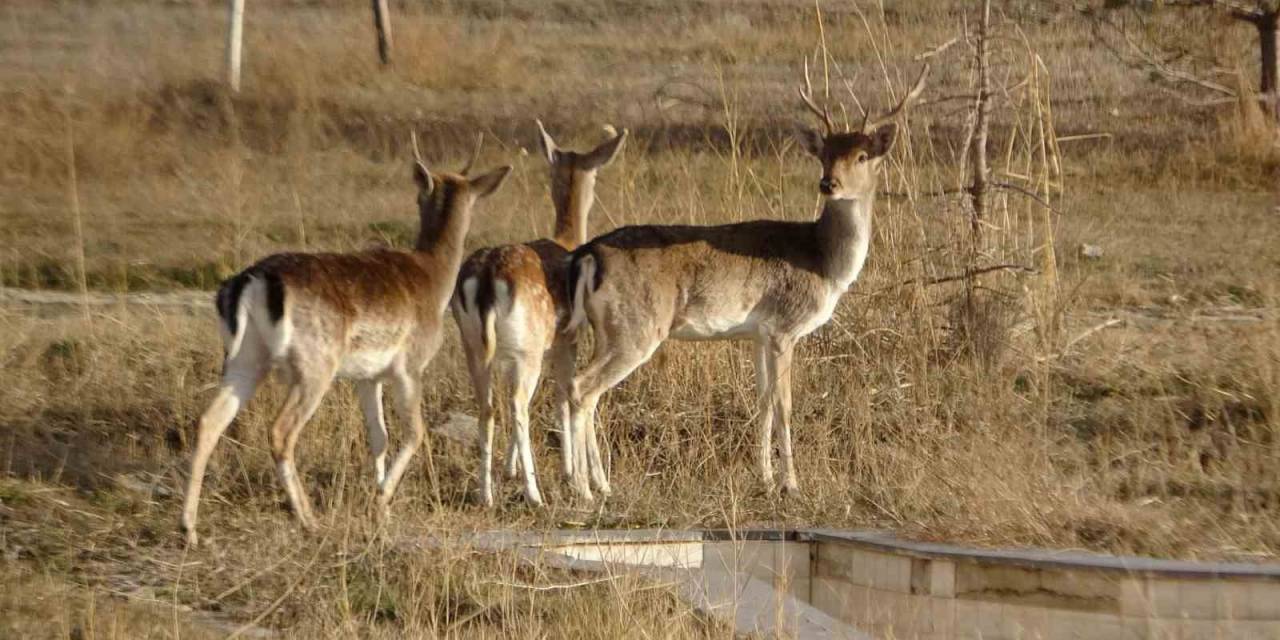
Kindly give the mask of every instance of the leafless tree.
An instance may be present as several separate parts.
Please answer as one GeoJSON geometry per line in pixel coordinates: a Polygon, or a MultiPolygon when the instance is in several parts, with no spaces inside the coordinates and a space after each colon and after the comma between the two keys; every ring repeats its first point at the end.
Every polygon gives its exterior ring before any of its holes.
{"type": "Polygon", "coordinates": [[[1210,98],[1197,100],[1206,104],[1239,100],[1238,91],[1222,78],[1233,72],[1213,68],[1205,69],[1189,63],[1185,47],[1165,48],[1139,35],[1138,23],[1163,11],[1179,10],[1209,12],[1247,23],[1256,30],[1258,40],[1259,80],[1257,91],[1260,100],[1273,118],[1280,121],[1280,101],[1276,90],[1280,87],[1280,68],[1277,64],[1277,52],[1280,47],[1280,0],[1103,0],[1100,6],[1090,7],[1086,13],[1094,19],[1095,32],[1118,56],[1172,84],[1192,88],[1201,95],[1208,94],[1210,98]],[[1119,11],[1125,11],[1125,18],[1116,18],[1119,11]]]}

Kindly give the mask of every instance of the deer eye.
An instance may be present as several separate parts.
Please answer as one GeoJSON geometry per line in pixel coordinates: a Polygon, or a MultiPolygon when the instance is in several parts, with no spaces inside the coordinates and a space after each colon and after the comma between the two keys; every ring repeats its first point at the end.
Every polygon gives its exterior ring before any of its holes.
{"type": "Polygon", "coordinates": [[[867,160],[868,154],[864,151],[860,151],[856,154],[854,159],[855,163],[861,163],[867,160]]]}

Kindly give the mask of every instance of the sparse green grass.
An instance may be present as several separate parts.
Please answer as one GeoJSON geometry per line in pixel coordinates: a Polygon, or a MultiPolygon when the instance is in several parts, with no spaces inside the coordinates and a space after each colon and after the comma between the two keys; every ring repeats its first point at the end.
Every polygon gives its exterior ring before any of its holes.
{"type": "MultiPolygon", "coordinates": [[[[144,586],[159,599],[307,636],[727,636],[727,630],[694,615],[667,590],[629,581],[542,593],[513,585],[571,582],[571,577],[469,549],[463,531],[506,527],[803,525],[892,528],[904,535],[990,545],[1046,545],[1181,557],[1266,557],[1280,555],[1280,331],[1274,146],[1246,113],[1190,109],[1108,58],[1070,11],[1042,2],[998,2],[1045,63],[1057,134],[1108,132],[1112,138],[1064,143],[1057,216],[1016,197],[998,205],[986,233],[988,258],[1031,264],[1042,274],[984,279],[994,293],[966,314],[957,287],[918,284],[963,269],[968,223],[959,200],[919,194],[956,185],[964,115],[946,104],[919,110],[887,176],[879,203],[870,265],[830,323],[801,346],[793,418],[803,497],[785,502],[762,494],[754,477],[753,377],[747,348],[732,344],[670,344],[601,404],[615,495],[596,512],[575,508],[559,476],[545,401],[534,408],[539,477],[550,507],[533,511],[505,481],[496,511],[473,506],[475,452],[435,437],[440,505],[417,463],[381,536],[367,517],[371,480],[355,398],[339,384],[301,438],[300,463],[327,526],[315,537],[298,531],[282,507],[264,436],[280,391],[269,384],[231,429],[214,458],[200,515],[206,546],[185,552],[176,533],[180,481],[194,424],[218,375],[219,346],[212,318],[170,309],[99,308],[89,315],[0,308],[0,620],[16,620],[5,632],[87,637],[188,636],[173,607],[144,612],[107,594],[144,586]],[[409,552],[395,542],[429,534],[461,534],[435,552],[409,552]],[[1082,242],[1104,246],[1102,261],[1080,260],[1075,249],[1082,242]],[[1072,340],[1113,316],[1125,322],[1072,340]]],[[[224,9],[218,4],[16,3],[0,15],[0,285],[78,290],[66,168],[68,121],[74,133],[88,288],[107,291],[208,288],[258,257],[280,249],[351,250],[382,244],[404,247],[415,232],[406,132],[418,129],[430,160],[456,167],[478,129],[490,133],[480,164],[514,163],[513,179],[478,210],[473,246],[540,236],[551,228],[544,167],[532,148],[534,115],[576,148],[597,140],[605,121],[634,131],[621,159],[601,174],[593,231],[634,222],[710,223],[764,216],[799,219],[813,214],[815,167],[787,142],[804,115],[793,95],[800,60],[816,48],[811,3],[470,1],[416,5],[396,14],[396,65],[379,70],[364,6],[249,3],[245,91],[232,99],[218,84],[224,9]]],[[[911,55],[956,35],[964,2],[824,5],[829,49],[864,101],[888,103],[877,49],[898,91],[914,69],[911,55]]],[[[1044,172],[1028,142],[1029,102],[996,110],[992,162],[1004,179],[1044,172]]],[[[473,407],[453,332],[425,383],[428,422],[473,407]]],[[[937,64],[930,95],[962,93],[969,82],[960,45],[937,64]]],[[[1026,74],[1028,53],[1011,43],[997,64],[1011,79],[1026,74]]]]}

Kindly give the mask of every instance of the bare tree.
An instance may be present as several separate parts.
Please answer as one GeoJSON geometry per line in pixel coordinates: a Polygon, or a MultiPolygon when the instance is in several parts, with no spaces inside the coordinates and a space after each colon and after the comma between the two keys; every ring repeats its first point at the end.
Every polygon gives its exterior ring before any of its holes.
{"type": "Polygon", "coordinates": [[[1237,91],[1227,84],[1194,72],[1179,64],[1184,54],[1159,51],[1138,41],[1131,29],[1105,15],[1105,10],[1126,9],[1147,14],[1176,9],[1214,12],[1251,25],[1257,31],[1260,74],[1258,93],[1268,112],[1275,119],[1280,121],[1280,101],[1277,97],[1280,86],[1280,67],[1277,63],[1277,52],[1280,47],[1280,0],[1104,0],[1101,12],[1091,8],[1089,12],[1095,19],[1095,27],[1107,30],[1119,37],[1120,44],[1112,49],[1122,57],[1174,84],[1192,86],[1217,96],[1207,102],[1220,102],[1239,98],[1237,91]]]}

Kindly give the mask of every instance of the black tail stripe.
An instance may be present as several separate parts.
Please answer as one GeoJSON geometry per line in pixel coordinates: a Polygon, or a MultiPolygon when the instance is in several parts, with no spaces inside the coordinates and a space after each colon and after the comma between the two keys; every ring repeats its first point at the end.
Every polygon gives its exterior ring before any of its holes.
{"type": "Polygon", "coordinates": [[[271,271],[267,271],[262,274],[267,284],[267,300],[270,317],[273,324],[278,324],[284,315],[285,290],[283,282],[278,273],[271,271]]]}
{"type": "Polygon", "coordinates": [[[493,308],[495,301],[494,279],[492,273],[486,272],[481,275],[478,279],[476,295],[476,308],[478,317],[483,320],[488,312],[493,308]]]}
{"type": "Polygon", "coordinates": [[[235,335],[238,329],[238,314],[239,302],[245,288],[254,276],[260,277],[266,282],[268,311],[272,322],[278,324],[283,316],[285,295],[284,284],[278,273],[271,270],[252,267],[224,281],[217,292],[215,299],[215,308],[231,334],[235,335]]]}
{"type": "Polygon", "coordinates": [[[230,334],[234,335],[237,331],[237,316],[236,311],[240,297],[249,280],[248,272],[243,272],[223,282],[218,291],[215,300],[215,304],[217,312],[228,328],[230,334]]]}

